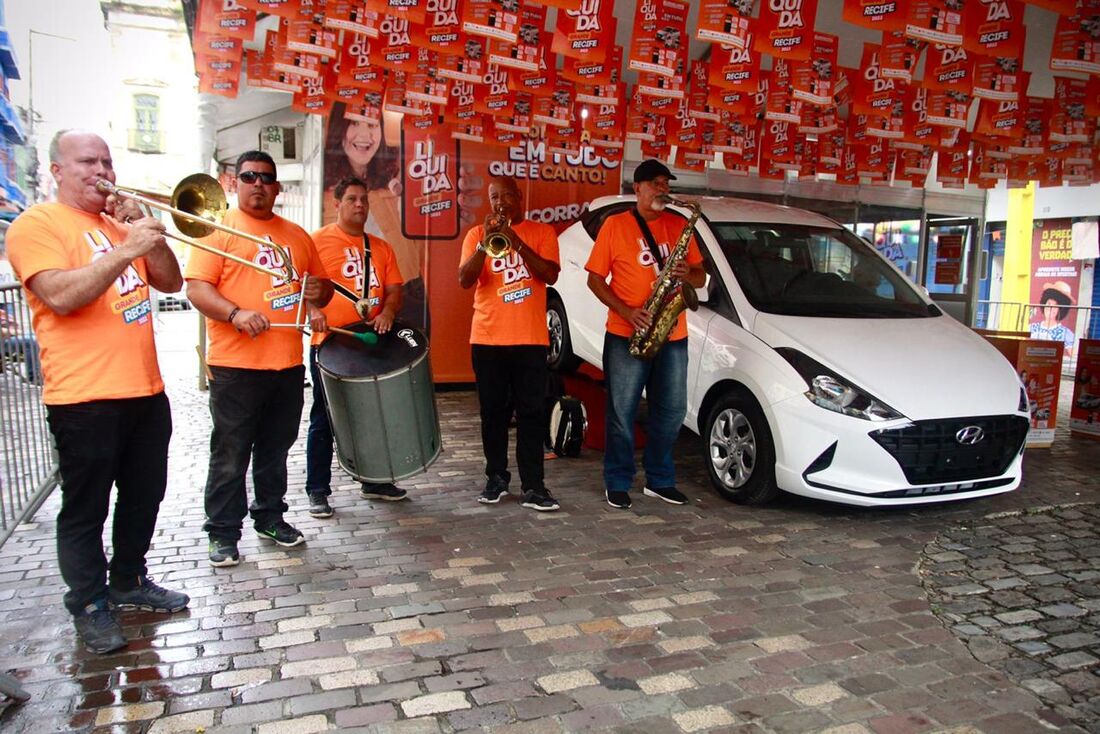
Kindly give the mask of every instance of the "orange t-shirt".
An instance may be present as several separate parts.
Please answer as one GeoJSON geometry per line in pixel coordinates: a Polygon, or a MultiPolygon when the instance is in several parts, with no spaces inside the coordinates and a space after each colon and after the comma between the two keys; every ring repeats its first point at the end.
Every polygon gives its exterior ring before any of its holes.
{"type": "MultiPolygon", "coordinates": [[[[546,284],[532,275],[520,255],[510,251],[504,258],[487,257],[476,284],[474,298],[474,315],[472,320],[470,343],[484,345],[549,345],[546,321],[546,284]]],[[[518,237],[541,257],[559,265],[559,248],[556,234],[551,225],[525,220],[512,226],[518,237]]],[[[465,262],[475,251],[478,244],[484,237],[484,225],[477,225],[469,230],[463,242],[460,262],[465,262]]]]}
{"type": "MultiPolygon", "coordinates": [[[[343,286],[362,298],[364,283],[363,240],[361,236],[348,235],[336,224],[330,224],[312,233],[312,237],[322,264],[331,277],[332,282],[343,286]]],[[[385,287],[404,283],[393,251],[388,243],[372,235],[368,235],[371,248],[369,291],[367,295],[370,305],[367,319],[373,318],[380,313],[384,305],[385,287]]],[[[330,325],[339,327],[361,320],[354,303],[337,291],[323,310],[330,325]]],[[[319,345],[327,335],[322,332],[313,334],[310,344],[319,345]]]]}
{"type": "MultiPolygon", "coordinates": [[[[189,280],[199,280],[213,284],[222,295],[242,309],[254,310],[264,314],[273,323],[294,324],[300,298],[301,282],[283,284],[276,278],[214,254],[193,248],[183,276],[189,280]]],[[[290,328],[272,328],[255,338],[237,330],[227,322],[207,318],[209,341],[206,360],[210,365],[251,369],[281,370],[302,364],[302,333],[290,328]]],[[[267,220],[257,219],[235,208],[226,213],[222,223],[238,230],[265,237],[287,249],[297,274],[328,278],[312,241],[303,229],[277,215],[267,220]]],[[[277,251],[237,236],[216,231],[202,241],[219,249],[269,268],[280,269],[283,264],[277,251]]]]}
{"type": "MultiPolygon", "coordinates": [[[[651,293],[660,270],[631,211],[626,211],[607,218],[598,235],[585,267],[586,270],[605,280],[611,274],[610,290],[626,304],[633,308],[642,306],[651,293]]],[[[647,223],[660,252],[667,258],[686,224],[685,218],[669,212],[662,212],[659,218],[647,223]]],[[[607,332],[624,337],[633,336],[634,328],[614,310],[608,309],[607,332]]],[[[686,259],[687,265],[697,265],[703,262],[694,234],[689,242],[686,259]]],[[[669,337],[670,341],[687,338],[686,316],[681,313],[669,337]]]]}
{"type": "MultiPolygon", "coordinates": [[[[27,298],[32,311],[32,322],[40,347],[41,363],[45,379],[43,402],[51,406],[101,400],[151,396],[164,390],[155,349],[151,305],[144,258],[138,258],[97,298],[85,306],[64,316],[57,314],[27,288],[27,298]]],[[[68,270],[84,267],[125,239],[126,227],[103,215],[94,215],[60,203],[37,204],[17,218],[6,233],[9,258],[19,279],[26,285],[36,274],[50,270],[68,270]]]]}

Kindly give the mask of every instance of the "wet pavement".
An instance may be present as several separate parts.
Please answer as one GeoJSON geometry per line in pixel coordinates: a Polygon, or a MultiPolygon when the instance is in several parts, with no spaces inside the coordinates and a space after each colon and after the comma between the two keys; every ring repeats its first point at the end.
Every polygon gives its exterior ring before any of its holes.
{"type": "Polygon", "coordinates": [[[291,453],[288,519],[307,535],[305,546],[284,550],[246,533],[240,567],[214,570],[207,564],[201,501],[211,421],[194,379],[193,314],[161,315],[158,335],[175,422],[168,488],[148,562],[157,581],[192,594],[191,609],[170,617],[140,613],[122,615],[130,647],[109,656],[90,655],[77,642],[63,608],[53,546],[57,494],[0,549],[0,671],[12,671],[34,698],[0,711],[0,730],[7,731],[232,732],[311,732],[337,728],[381,732],[802,732],[859,733],[1100,731],[1097,625],[1097,443],[1060,433],[1053,449],[1028,451],[1022,490],[969,503],[885,510],[848,508],[786,496],[767,508],[743,508],[720,500],[706,484],[697,436],[684,432],[676,455],[690,506],[676,507],[637,495],[632,511],[614,511],[603,502],[598,452],[547,463],[547,481],[563,506],[558,513],[535,513],[509,498],[492,507],[474,501],[483,484],[475,398],[471,392],[439,393],[445,451],[430,471],[404,483],[411,500],[402,503],[364,502],[350,480],[334,486],[335,518],[309,518],[304,493],[304,435],[291,453]]]}

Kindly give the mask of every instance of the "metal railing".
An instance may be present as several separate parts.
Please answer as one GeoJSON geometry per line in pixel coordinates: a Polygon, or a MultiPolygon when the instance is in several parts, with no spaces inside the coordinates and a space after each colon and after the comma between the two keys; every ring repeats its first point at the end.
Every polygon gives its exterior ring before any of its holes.
{"type": "Polygon", "coordinates": [[[41,400],[42,380],[37,341],[31,329],[30,312],[19,284],[0,284],[0,546],[4,543],[20,523],[31,517],[58,482],[58,462],[46,421],[46,412],[41,400]]]}
{"type": "MultiPolygon", "coordinates": [[[[997,331],[1031,333],[1031,325],[1041,318],[1043,305],[1001,301],[979,301],[974,323],[975,328],[997,331]]],[[[1071,374],[1075,371],[1078,342],[1082,339],[1100,339],[1100,308],[1088,306],[1058,306],[1070,311],[1060,323],[1073,332],[1073,348],[1065,353],[1063,360],[1063,374],[1071,374]]],[[[1045,338],[1040,335],[1034,338],[1045,338]]]]}

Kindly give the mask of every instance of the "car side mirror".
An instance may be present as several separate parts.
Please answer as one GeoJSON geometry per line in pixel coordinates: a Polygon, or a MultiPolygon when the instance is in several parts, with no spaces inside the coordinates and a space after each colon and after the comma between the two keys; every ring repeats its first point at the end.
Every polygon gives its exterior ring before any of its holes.
{"type": "Polygon", "coordinates": [[[711,275],[708,273],[702,287],[695,288],[699,303],[704,304],[709,301],[709,294],[711,283],[711,275]]]}

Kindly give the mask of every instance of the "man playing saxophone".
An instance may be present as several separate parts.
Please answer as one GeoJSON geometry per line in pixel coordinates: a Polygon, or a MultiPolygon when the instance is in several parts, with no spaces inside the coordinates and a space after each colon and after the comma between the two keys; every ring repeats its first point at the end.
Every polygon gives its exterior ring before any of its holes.
{"type": "MultiPolygon", "coordinates": [[[[683,218],[665,210],[672,173],[660,162],[650,158],[636,168],[633,176],[636,207],[605,220],[586,264],[589,288],[609,309],[603,352],[603,365],[607,391],[604,479],[607,504],[623,510],[631,506],[630,490],[635,474],[633,425],[642,392],[646,389],[648,405],[647,441],[643,459],[645,478],[644,494],[675,504],[686,504],[688,498],[677,489],[672,450],[687,408],[687,324],[681,312],[667,339],[651,359],[638,359],[630,355],[630,337],[637,331],[647,331],[662,314],[648,312],[644,305],[657,283],[659,274],[686,226],[683,218]]],[[[705,280],[702,257],[693,234],[686,239],[686,255],[673,263],[665,275],[683,282],[683,287],[703,287],[705,280]]]]}

